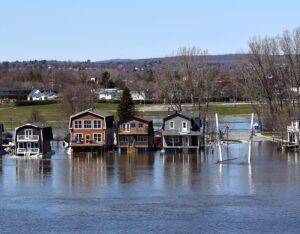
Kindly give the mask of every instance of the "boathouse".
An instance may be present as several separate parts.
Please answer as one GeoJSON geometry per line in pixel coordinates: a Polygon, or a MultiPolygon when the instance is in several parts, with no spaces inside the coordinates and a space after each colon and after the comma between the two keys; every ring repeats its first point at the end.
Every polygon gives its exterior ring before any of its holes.
{"type": "Polygon", "coordinates": [[[27,123],[27,124],[20,126],[15,129],[15,154],[18,156],[40,156],[44,157],[51,156],[51,146],[50,142],[53,138],[52,128],[43,123],[27,123]]]}
{"type": "Polygon", "coordinates": [[[201,122],[198,117],[196,113],[184,112],[178,112],[163,119],[162,133],[163,143],[163,149],[167,152],[174,152],[183,150],[187,151],[192,150],[198,150],[200,147],[201,131],[201,122]]]}
{"type": "Polygon", "coordinates": [[[80,152],[96,150],[96,151],[103,150],[108,150],[113,148],[114,140],[114,131],[113,127],[114,123],[114,117],[110,114],[99,110],[95,108],[91,108],[80,112],[71,116],[69,121],[70,137],[70,146],[74,152],[80,152]]]}
{"type": "Polygon", "coordinates": [[[134,116],[128,119],[119,121],[117,125],[117,146],[121,152],[124,151],[147,151],[154,147],[154,138],[153,121],[143,117],[138,116],[134,116]]]}

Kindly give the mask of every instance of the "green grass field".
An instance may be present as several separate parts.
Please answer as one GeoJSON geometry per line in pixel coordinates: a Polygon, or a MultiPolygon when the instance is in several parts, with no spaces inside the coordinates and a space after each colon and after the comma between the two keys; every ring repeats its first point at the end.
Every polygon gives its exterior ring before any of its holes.
{"type": "MultiPolygon", "coordinates": [[[[19,106],[17,107],[11,104],[2,104],[0,107],[0,122],[4,123],[6,129],[15,128],[15,127],[25,123],[29,120],[31,113],[33,109],[38,109],[44,120],[48,122],[52,126],[58,128],[66,128],[67,124],[68,118],[63,111],[61,104],[38,105],[36,106],[19,106]]],[[[245,104],[226,105],[220,104],[215,104],[209,106],[209,114],[217,113],[220,115],[245,115],[249,114],[253,112],[251,105],[245,104]]],[[[117,104],[104,103],[100,103],[95,106],[104,111],[114,114],[116,114],[117,104]]],[[[140,115],[147,116],[166,116],[168,113],[165,111],[146,111],[144,112],[139,112],[140,115]]],[[[148,107],[153,105],[151,103],[145,106],[148,107]]]]}

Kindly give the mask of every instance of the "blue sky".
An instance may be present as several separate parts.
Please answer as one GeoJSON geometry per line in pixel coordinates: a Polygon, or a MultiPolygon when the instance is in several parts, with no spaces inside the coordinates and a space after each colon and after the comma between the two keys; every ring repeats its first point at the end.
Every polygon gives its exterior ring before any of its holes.
{"type": "Polygon", "coordinates": [[[95,61],[120,58],[128,58],[135,59],[139,58],[162,57],[169,55],[180,47],[185,46],[194,46],[208,50],[210,54],[221,54],[247,51],[247,41],[254,36],[275,36],[287,29],[292,30],[300,26],[300,1],[292,0],[283,1],[279,0],[218,0],[187,0],[183,1],[175,0],[153,0],[149,1],[137,0],[32,0],[0,0],[0,61],[30,60],[37,59],[76,60],[88,60],[95,61]]]}

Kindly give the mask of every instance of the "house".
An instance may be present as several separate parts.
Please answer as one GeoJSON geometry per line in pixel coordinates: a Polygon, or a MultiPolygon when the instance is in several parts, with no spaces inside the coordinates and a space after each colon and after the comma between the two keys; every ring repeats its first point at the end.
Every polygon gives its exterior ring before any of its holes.
{"type": "Polygon", "coordinates": [[[112,88],[108,89],[101,89],[97,92],[99,96],[99,100],[119,100],[121,96],[122,92],[121,90],[115,88],[112,88]]]}
{"type": "Polygon", "coordinates": [[[114,117],[110,114],[99,110],[95,108],[90,108],[78,113],[71,116],[69,121],[70,137],[70,146],[74,153],[76,151],[97,150],[107,150],[113,148],[114,138],[114,117]]]}
{"type": "Polygon", "coordinates": [[[128,152],[129,150],[140,151],[147,151],[153,147],[154,142],[154,138],[153,121],[139,116],[133,116],[132,118],[124,120],[119,121],[117,125],[117,146],[120,152],[125,150],[128,152]]]}
{"type": "Polygon", "coordinates": [[[33,101],[38,100],[53,100],[57,98],[58,97],[56,93],[50,90],[51,91],[41,91],[37,89],[33,89],[27,96],[27,99],[28,101],[33,100],[33,101]]]}
{"type": "Polygon", "coordinates": [[[181,113],[176,113],[169,116],[163,119],[162,133],[163,143],[163,149],[167,152],[172,152],[183,149],[187,150],[198,149],[200,148],[201,131],[201,122],[198,117],[196,113],[184,112],[186,113],[180,112],[181,113]]]}
{"type": "Polygon", "coordinates": [[[37,156],[46,157],[51,155],[51,147],[50,142],[53,138],[52,128],[42,123],[28,123],[15,128],[15,145],[16,149],[15,152],[16,156],[37,156]]]}
{"type": "Polygon", "coordinates": [[[287,139],[289,143],[294,144],[299,144],[300,142],[300,112],[298,112],[298,114],[292,119],[291,124],[292,125],[287,126],[288,139],[287,139]]]}
{"type": "Polygon", "coordinates": [[[132,91],[130,93],[133,100],[136,101],[142,101],[146,99],[146,96],[144,92],[132,91]]]}

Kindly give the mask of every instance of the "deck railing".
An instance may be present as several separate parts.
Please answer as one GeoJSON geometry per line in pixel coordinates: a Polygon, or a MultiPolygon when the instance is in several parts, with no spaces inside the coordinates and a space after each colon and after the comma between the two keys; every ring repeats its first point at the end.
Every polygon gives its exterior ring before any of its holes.
{"type": "Polygon", "coordinates": [[[27,148],[29,149],[23,148],[17,148],[17,153],[39,153],[39,148],[27,148]]]}
{"type": "Polygon", "coordinates": [[[39,141],[39,136],[37,135],[17,135],[17,141],[39,141]]]}
{"type": "Polygon", "coordinates": [[[148,125],[147,127],[139,128],[126,128],[120,127],[118,128],[118,132],[119,134],[126,133],[128,134],[143,133],[147,134],[148,132],[148,125]]]}

